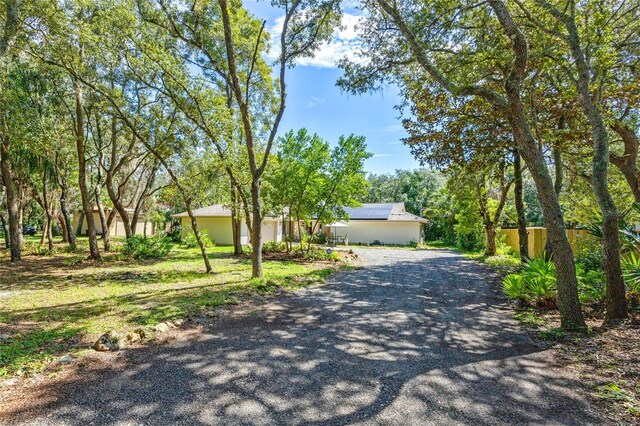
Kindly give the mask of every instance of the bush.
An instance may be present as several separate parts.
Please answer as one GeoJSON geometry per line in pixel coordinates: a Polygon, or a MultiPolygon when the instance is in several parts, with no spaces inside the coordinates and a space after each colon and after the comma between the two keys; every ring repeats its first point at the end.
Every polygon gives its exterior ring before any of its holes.
{"type": "Polygon", "coordinates": [[[632,252],[623,257],[622,261],[622,265],[625,282],[627,289],[627,294],[632,308],[637,309],[640,307],[640,256],[633,252],[632,252]]]}
{"type": "Polygon", "coordinates": [[[577,243],[575,258],[576,263],[582,267],[586,272],[591,271],[602,271],[604,267],[604,258],[600,242],[594,238],[578,238],[577,243]]]}
{"type": "Polygon", "coordinates": [[[284,252],[288,249],[286,243],[282,242],[270,241],[268,241],[262,244],[262,253],[264,254],[276,252],[284,252]]]}
{"type": "Polygon", "coordinates": [[[312,243],[319,244],[326,244],[327,242],[327,235],[321,232],[315,234],[312,240],[312,243]]]}
{"type": "Polygon", "coordinates": [[[552,261],[543,259],[533,259],[528,262],[520,273],[507,275],[502,283],[503,291],[509,298],[518,300],[522,303],[550,308],[555,306],[556,290],[556,275],[555,266],[552,261]]]}
{"type": "Polygon", "coordinates": [[[476,251],[480,250],[484,248],[484,244],[478,233],[473,231],[469,232],[457,232],[456,237],[456,246],[463,251],[476,251]]]}
{"type": "Polygon", "coordinates": [[[606,285],[604,273],[602,270],[598,271],[592,270],[584,270],[581,265],[578,265],[576,269],[576,273],[578,281],[578,290],[580,302],[587,305],[600,304],[604,301],[606,293],[606,285]]]}
{"type": "Polygon", "coordinates": [[[163,235],[156,235],[151,237],[147,237],[139,235],[135,235],[126,239],[122,251],[126,256],[141,260],[152,258],[163,258],[168,254],[172,247],[172,243],[170,239],[163,235]]]}
{"type": "MultiPolygon", "coordinates": [[[[194,232],[189,232],[182,241],[182,245],[188,248],[199,248],[199,246],[194,232]]],[[[214,246],[214,241],[210,239],[208,235],[208,231],[206,230],[199,230],[200,238],[206,248],[214,246]]]]}
{"type": "Polygon", "coordinates": [[[327,261],[331,260],[331,256],[333,252],[329,253],[324,249],[316,247],[311,247],[307,253],[306,249],[301,245],[299,249],[302,257],[307,260],[314,261],[327,261]]]}

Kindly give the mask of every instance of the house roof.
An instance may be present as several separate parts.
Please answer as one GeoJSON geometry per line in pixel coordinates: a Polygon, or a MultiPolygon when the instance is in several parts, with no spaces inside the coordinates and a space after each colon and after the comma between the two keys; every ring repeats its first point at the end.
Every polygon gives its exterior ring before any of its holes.
{"type": "Polygon", "coordinates": [[[394,221],[417,222],[426,223],[427,220],[406,211],[404,203],[368,203],[356,208],[344,207],[344,209],[349,216],[349,220],[379,220],[394,221]]]}

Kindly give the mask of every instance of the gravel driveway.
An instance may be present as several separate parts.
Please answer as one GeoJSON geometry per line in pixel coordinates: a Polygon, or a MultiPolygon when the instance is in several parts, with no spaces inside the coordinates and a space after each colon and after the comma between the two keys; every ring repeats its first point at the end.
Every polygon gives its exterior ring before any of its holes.
{"type": "Polygon", "coordinates": [[[365,424],[402,425],[437,424],[449,425],[548,424],[576,425],[603,423],[590,410],[577,381],[552,367],[552,355],[529,338],[516,323],[500,295],[495,277],[485,267],[446,250],[416,251],[397,249],[357,250],[367,262],[363,269],[336,274],[323,286],[272,299],[265,307],[211,325],[193,339],[125,351],[123,367],[109,367],[45,389],[42,393],[54,398],[33,401],[30,407],[5,420],[33,424],[111,425],[272,424],[321,425],[365,424]]]}

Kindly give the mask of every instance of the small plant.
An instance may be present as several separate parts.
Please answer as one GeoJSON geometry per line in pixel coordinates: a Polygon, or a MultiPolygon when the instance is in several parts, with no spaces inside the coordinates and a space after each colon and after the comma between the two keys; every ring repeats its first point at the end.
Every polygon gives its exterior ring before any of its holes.
{"type": "Polygon", "coordinates": [[[515,314],[515,318],[523,324],[527,326],[534,327],[538,327],[543,325],[546,323],[546,319],[543,316],[536,312],[531,310],[525,310],[515,314]]]}
{"type": "Polygon", "coordinates": [[[264,254],[278,252],[285,252],[287,249],[286,243],[282,242],[270,241],[268,241],[262,244],[262,253],[264,254]]]}
{"type": "Polygon", "coordinates": [[[581,265],[577,265],[576,269],[576,273],[578,281],[578,290],[580,302],[587,305],[601,304],[604,300],[606,292],[606,286],[604,274],[603,270],[589,270],[585,271],[581,265]]]}
{"type": "Polygon", "coordinates": [[[561,328],[551,328],[553,329],[545,330],[539,333],[540,338],[544,340],[550,340],[557,341],[564,340],[566,337],[566,332],[561,328]]]}
{"type": "Polygon", "coordinates": [[[48,246],[37,243],[32,242],[28,242],[23,246],[23,251],[26,255],[45,256],[49,256],[54,254],[56,250],[48,250],[48,246]]]}
{"type": "Polygon", "coordinates": [[[556,291],[556,277],[555,266],[551,260],[545,259],[532,259],[527,263],[525,267],[520,273],[508,275],[503,281],[503,290],[507,297],[517,300],[521,303],[546,307],[551,308],[555,306],[556,291]]]}
{"type": "Polygon", "coordinates": [[[327,242],[327,235],[321,232],[317,233],[313,236],[312,242],[316,244],[326,244],[327,242]]]}
{"type": "Polygon", "coordinates": [[[622,258],[622,265],[625,282],[627,289],[628,298],[632,309],[636,309],[640,308],[640,256],[633,252],[631,252],[622,258]]]}
{"type": "Polygon", "coordinates": [[[599,271],[603,270],[604,264],[604,258],[600,241],[594,238],[577,238],[575,258],[576,263],[582,267],[584,271],[599,271]]]}
{"type": "Polygon", "coordinates": [[[156,259],[165,257],[169,252],[171,250],[172,244],[170,239],[163,235],[158,235],[150,237],[135,235],[128,238],[127,239],[122,249],[123,254],[129,257],[140,260],[154,258],[156,259]]]}
{"type": "MultiPolygon", "coordinates": [[[[183,238],[182,245],[187,248],[199,248],[199,245],[195,236],[195,232],[190,232],[183,238]]],[[[199,230],[200,239],[206,248],[214,246],[214,242],[208,237],[208,232],[205,228],[204,230],[199,230]]]]}

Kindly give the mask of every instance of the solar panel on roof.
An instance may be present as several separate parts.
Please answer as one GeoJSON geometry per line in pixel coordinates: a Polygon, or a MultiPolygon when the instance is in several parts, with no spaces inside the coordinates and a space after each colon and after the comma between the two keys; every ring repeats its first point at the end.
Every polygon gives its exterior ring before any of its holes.
{"type": "Polygon", "coordinates": [[[356,208],[345,208],[345,210],[348,214],[351,219],[369,219],[386,220],[389,216],[393,207],[393,204],[382,204],[378,205],[365,206],[356,208]]]}

